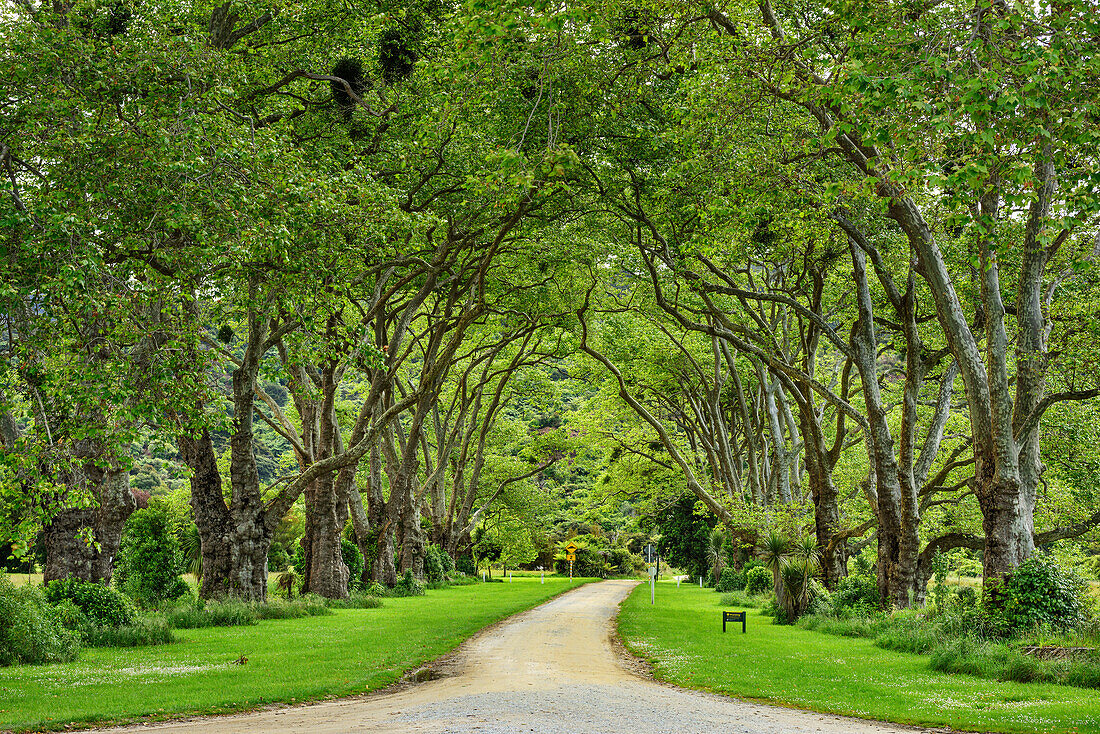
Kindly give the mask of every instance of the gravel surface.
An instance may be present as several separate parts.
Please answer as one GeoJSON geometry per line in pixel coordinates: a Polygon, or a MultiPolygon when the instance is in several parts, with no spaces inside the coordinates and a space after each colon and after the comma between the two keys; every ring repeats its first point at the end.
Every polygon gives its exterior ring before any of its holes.
{"type": "Polygon", "coordinates": [[[745,702],[656,683],[633,672],[611,645],[612,620],[618,606],[637,582],[609,581],[587,585],[484,631],[428,670],[441,677],[360,697],[236,716],[200,718],[181,722],[109,730],[184,734],[241,732],[476,732],[487,734],[585,732],[771,734],[794,732],[820,732],[824,734],[911,734],[921,730],[745,702]]]}

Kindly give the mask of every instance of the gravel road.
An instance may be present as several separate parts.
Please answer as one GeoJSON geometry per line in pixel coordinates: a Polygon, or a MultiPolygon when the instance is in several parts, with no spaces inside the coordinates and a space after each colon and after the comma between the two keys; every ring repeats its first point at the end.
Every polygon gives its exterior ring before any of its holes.
{"type": "Polygon", "coordinates": [[[236,716],[203,718],[166,724],[108,730],[165,734],[225,734],[231,732],[308,732],[315,734],[346,732],[409,732],[503,734],[522,732],[558,734],[563,732],[673,734],[720,732],[727,734],[774,734],[793,732],[832,734],[913,734],[920,730],[750,703],[656,683],[632,672],[611,646],[612,620],[618,605],[637,582],[611,581],[587,585],[484,631],[430,669],[442,677],[365,696],[236,716]]]}

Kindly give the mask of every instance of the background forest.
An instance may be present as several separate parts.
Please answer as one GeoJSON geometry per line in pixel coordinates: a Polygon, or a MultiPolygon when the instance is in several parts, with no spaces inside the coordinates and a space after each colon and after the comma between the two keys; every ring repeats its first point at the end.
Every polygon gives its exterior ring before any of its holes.
{"type": "Polygon", "coordinates": [[[360,586],[404,587],[488,568],[563,568],[562,543],[576,541],[578,575],[632,574],[643,569],[642,546],[653,541],[671,565],[710,581],[772,558],[774,589],[836,589],[851,570],[873,575],[873,600],[886,609],[923,605],[934,573],[983,577],[989,603],[1037,548],[1086,578],[1097,578],[1100,459],[1098,152],[1097,16],[1087,4],[627,2],[193,3],[15,1],[0,17],[0,252],[0,553],[11,571],[40,567],[46,580],[117,581],[151,604],[183,589],[143,585],[144,553],[161,550],[169,579],[191,565],[202,597],[264,601],[270,586],[342,600],[360,586]],[[783,586],[780,560],[802,547],[802,580],[783,586]]]}

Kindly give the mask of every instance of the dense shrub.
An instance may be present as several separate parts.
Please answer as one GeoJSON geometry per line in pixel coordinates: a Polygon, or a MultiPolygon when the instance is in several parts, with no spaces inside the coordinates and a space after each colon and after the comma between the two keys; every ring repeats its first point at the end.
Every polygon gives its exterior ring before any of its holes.
{"type": "Polygon", "coordinates": [[[171,526],[167,511],[162,505],[152,505],[146,508],[135,511],[126,522],[116,564],[116,583],[133,599],[144,607],[151,607],[163,601],[176,599],[189,593],[189,588],[180,576],[184,569],[184,562],[177,537],[171,526]]]}
{"type": "Polygon", "coordinates": [[[1048,557],[1036,552],[1015,570],[997,590],[993,607],[1003,618],[1009,631],[1014,632],[1041,625],[1045,625],[1055,629],[1066,630],[1075,628],[1084,622],[1088,608],[1087,585],[1085,581],[1073,574],[1061,569],[1048,557]]]}
{"type": "Polygon", "coordinates": [[[30,586],[15,588],[6,577],[0,576],[0,666],[24,663],[40,663],[69,661],[75,659],[79,649],[79,634],[65,628],[56,609],[48,603],[38,588],[30,586]]]}
{"type": "Polygon", "coordinates": [[[841,617],[867,615],[878,609],[880,604],[880,598],[876,579],[868,575],[851,575],[841,578],[830,597],[834,615],[841,617]]]}
{"type": "Polygon", "coordinates": [[[430,544],[427,549],[424,560],[425,575],[428,581],[438,583],[445,580],[446,574],[443,558],[447,554],[434,544],[430,544]]]}
{"type": "Polygon", "coordinates": [[[617,547],[610,549],[607,553],[607,562],[611,567],[614,573],[621,574],[629,574],[634,572],[634,559],[627,548],[617,547]]]}
{"type": "Polygon", "coordinates": [[[269,549],[268,556],[268,565],[269,571],[285,571],[290,563],[290,556],[285,547],[280,541],[273,541],[269,549]]]}
{"type": "Polygon", "coordinates": [[[403,597],[424,595],[426,587],[424,583],[414,578],[413,574],[411,570],[407,570],[404,575],[393,588],[389,590],[388,595],[392,597],[403,597]]]}
{"type": "Polygon", "coordinates": [[[349,573],[347,587],[349,592],[357,589],[362,586],[362,582],[361,578],[364,567],[364,559],[357,545],[349,540],[341,539],[341,552],[343,560],[348,569],[349,573]]]}
{"type": "Polygon", "coordinates": [[[68,599],[53,605],[54,610],[58,619],[65,628],[78,634],[83,639],[95,626],[81,608],[68,599]]]}
{"type": "Polygon", "coordinates": [[[136,611],[128,598],[116,590],[97,583],[85,582],[70,576],[66,579],[53,581],[45,586],[45,597],[52,605],[68,600],[81,610],[94,627],[118,627],[132,624],[136,617],[136,611]]]}
{"type": "Polygon", "coordinates": [[[470,555],[463,555],[454,560],[455,568],[456,572],[469,576],[476,575],[476,571],[473,559],[470,555]]]}
{"type": "Polygon", "coordinates": [[[757,566],[748,570],[746,574],[745,581],[744,590],[746,594],[751,596],[763,593],[769,590],[773,585],[773,577],[765,567],[757,566]]]}
{"type": "Polygon", "coordinates": [[[362,594],[377,597],[382,597],[387,595],[388,590],[386,586],[377,581],[372,581],[362,589],[362,594]]]}
{"type": "MultiPolygon", "coordinates": [[[[576,559],[573,565],[573,576],[578,577],[593,577],[606,578],[615,572],[612,566],[606,562],[598,552],[588,546],[578,545],[575,555],[576,559]]],[[[558,573],[566,576],[569,572],[569,563],[563,554],[555,558],[555,566],[558,573]]]]}
{"type": "Polygon", "coordinates": [[[715,590],[720,593],[725,593],[744,590],[746,583],[746,571],[743,569],[735,569],[728,566],[722,570],[718,583],[715,586],[715,590]]]}

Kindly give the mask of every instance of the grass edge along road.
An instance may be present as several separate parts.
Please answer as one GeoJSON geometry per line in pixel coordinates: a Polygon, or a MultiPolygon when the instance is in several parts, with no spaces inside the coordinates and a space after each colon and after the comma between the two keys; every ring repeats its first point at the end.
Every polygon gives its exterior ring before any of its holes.
{"type": "Polygon", "coordinates": [[[337,610],[330,616],[262,621],[252,626],[173,631],[179,642],[155,647],[85,649],[74,663],[0,667],[0,731],[42,731],[113,724],[245,711],[278,703],[296,703],[355,695],[380,689],[400,679],[403,674],[450,651],[482,629],[509,616],[534,607],[590,580],[547,577],[544,586],[537,577],[516,576],[513,582],[459,586],[429,591],[421,597],[387,598],[382,608],[337,610]],[[234,664],[242,655],[248,662],[234,664]]]}
{"type": "Polygon", "coordinates": [[[965,675],[951,675],[930,671],[927,657],[876,648],[870,640],[839,637],[776,624],[756,610],[747,609],[748,634],[742,635],[739,623],[722,634],[720,595],[709,589],[659,582],[655,607],[650,605],[649,583],[638,586],[622,604],[617,623],[619,634],[629,650],[651,664],[656,678],[673,684],[741,698],[822,712],[904,724],[978,731],[1100,733],[1100,698],[1094,690],[1047,684],[997,682],[965,675]]]}

